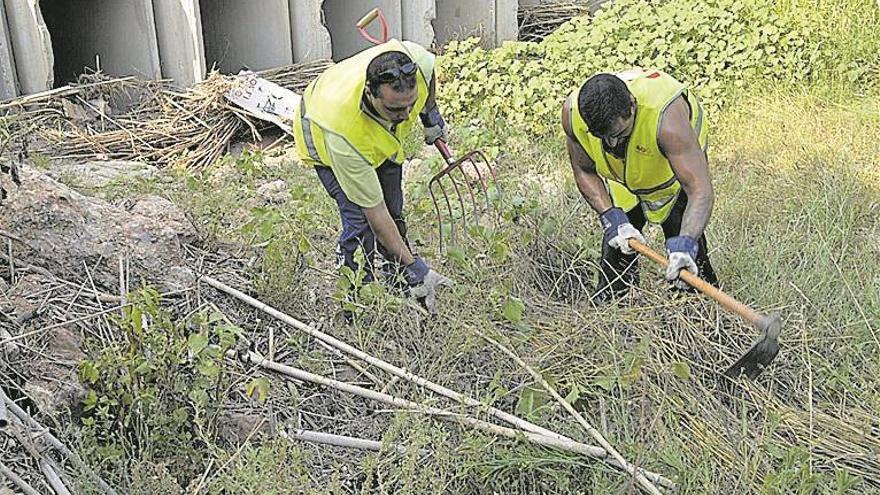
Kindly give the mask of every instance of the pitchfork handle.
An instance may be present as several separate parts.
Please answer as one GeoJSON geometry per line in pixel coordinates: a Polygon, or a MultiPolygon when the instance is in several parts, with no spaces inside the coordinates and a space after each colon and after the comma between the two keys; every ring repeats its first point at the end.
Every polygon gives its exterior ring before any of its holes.
{"type": "MultiPolygon", "coordinates": [[[[730,311],[740,316],[753,326],[762,331],[761,323],[765,316],[758,312],[750,308],[687,270],[684,269],[679,272],[679,277],[687,283],[707,296],[711,298],[730,311]]],[[[639,253],[664,267],[668,265],[668,260],[645,244],[635,239],[629,239],[629,246],[639,253]]]]}
{"type": "Polygon", "coordinates": [[[434,143],[435,146],[439,152],[448,165],[454,162],[454,158],[453,158],[452,154],[447,145],[443,140],[438,138],[434,143]]]}

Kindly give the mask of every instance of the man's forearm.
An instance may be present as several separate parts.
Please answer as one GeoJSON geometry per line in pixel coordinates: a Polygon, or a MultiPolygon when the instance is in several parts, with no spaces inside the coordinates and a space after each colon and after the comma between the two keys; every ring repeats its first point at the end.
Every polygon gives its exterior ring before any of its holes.
{"type": "Polygon", "coordinates": [[[581,194],[591,207],[595,210],[597,214],[601,214],[613,206],[612,202],[603,182],[597,175],[593,174],[582,173],[576,175],[576,183],[581,194]]]}
{"type": "Polygon", "coordinates": [[[714,193],[711,189],[707,191],[699,191],[692,194],[688,192],[688,203],[683,216],[680,232],[680,235],[686,235],[694,239],[699,239],[702,235],[707,225],[710,218],[714,203],[714,193]]]}
{"type": "Polygon", "coordinates": [[[384,201],[377,206],[363,209],[365,216],[379,243],[388,251],[400,262],[405,265],[409,265],[414,262],[413,256],[403,240],[398,229],[396,224],[388,211],[384,201]]]}

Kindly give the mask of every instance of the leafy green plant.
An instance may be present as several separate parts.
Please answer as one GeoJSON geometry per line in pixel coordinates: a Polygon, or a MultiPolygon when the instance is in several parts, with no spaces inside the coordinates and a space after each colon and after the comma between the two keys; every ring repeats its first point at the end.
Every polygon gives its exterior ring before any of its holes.
{"type": "Polygon", "coordinates": [[[706,106],[713,110],[725,105],[736,92],[770,81],[786,81],[793,84],[822,80],[838,80],[854,88],[875,85],[880,69],[880,10],[871,0],[807,2],[793,0],[783,3],[766,0],[710,0],[702,3],[679,0],[650,1],[636,0],[617,0],[605,4],[594,17],[576,17],[539,43],[512,42],[494,51],[481,50],[475,38],[449,44],[441,60],[440,99],[452,123],[480,122],[482,127],[515,127],[536,135],[558,132],[559,113],[563,100],[593,74],[640,66],[662,69],[694,88],[706,106]]]}
{"type": "Polygon", "coordinates": [[[241,331],[217,312],[199,312],[186,321],[177,321],[160,305],[158,292],[150,287],[132,294],[132,305],[126,308],[124,316],[114,319],[124,334],[123,340],[104,346],[98,357],[80,362],[79,377],[90,388],[83,404],[83,424],[86,437],[95,443],[101,456],[109,460],[139,459],[176,464],[174,472],[183,474],[198,468],[199,460],[206,452],[197,446],[211,441],[213,416],[223,406],[223,360],[226,351],[233,347],[241,331]]]}

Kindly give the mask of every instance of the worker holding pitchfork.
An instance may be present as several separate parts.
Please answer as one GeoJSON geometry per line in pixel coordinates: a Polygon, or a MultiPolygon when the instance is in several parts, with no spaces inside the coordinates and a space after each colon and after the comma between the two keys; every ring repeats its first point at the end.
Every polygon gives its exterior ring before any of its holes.
{"type": "Polygon", "coordinates": [[[322,185],[338,205],[343,228],[337,245],[337,262],[354,270],[366,270],[365,282],[375,279],[373,259],[376,249],[383,256],[382,273],[387,280],[405,279],[409,294],[421,301],[430,312],[435,313],[439,287],[453,285],[451,280],[435,271],[420,257],[412,252],[406,237],[407,229],[403,214],[402,167],[405,157],[401,142],[418,121],[423,125],[426,143],[433,144],[447,135],[447,127],[435,102],[434,56],[416,43],[391,39],[353,55],[329,68],[307,87],[294,117],[294,131],[297,153],[306,165],[313,166],[322,185]],[[355,256],[358,249],[362,250],[366,266],[360,267],[355,256]]]}
{"type": "Polygon", "coordinates": [[[714,194],[709,175],[706,152],[708,134],[703,110],[696,96],[672,77],[660,71],[636,69],[616,74],[601,73],[591,77],[577,90],[573,91],[563,106],[562,123],[567,139],[567,146],[577,186],[583,196],[599,216],[604,233],[596,300],[605,301],[623,294],[629,286],[637,282],[636,254],[629,240],[645,243],[641,231],[647,221],[661,225],[665,236],[668,261],[665,277],[681,289],[689,288],[679,277],[681,270],[686,270],[717,287],[718,282],[708,257],[708,248],[704,232],[713,208],[714,194]]]}

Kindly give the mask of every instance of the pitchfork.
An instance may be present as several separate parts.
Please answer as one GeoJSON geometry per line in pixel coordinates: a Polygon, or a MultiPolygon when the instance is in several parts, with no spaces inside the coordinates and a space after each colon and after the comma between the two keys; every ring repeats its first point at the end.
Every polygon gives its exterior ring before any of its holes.
{"type": "MultiPolygon", "coordinates": [[[[454,242],[457,224],[459,219],[463,227],[468,225],[468,215],[459,181],[453,174],[457,169],[464,180],[462,181],[473,206],[472,220],[479,220],[481,211],[492,209],[492,203],[489,189],[493,184],[500,197],[500,189],[495,171],[482,150],[472,150],[456,160],[443,140],[439,139],[433,143],[445,161],[447,165],[428,181],[428,188],[437,218],[439,235],[439,248],[442,253],[444,244],[443,214],[434,189],[438,189],[446,208],[446,212],[449,217],[450,235],[454,242]],[[453,208],[454,199],[451,201],[443,182],[451,182],[453,190],[458,199],[458,215],[453,208]],[[477,195],[485,196],[485,206],[478,204],[477,195]],[[474,182],[478,183],[478,187],[474,187],[474,182]],[[471,170],[471,177],[467,170],[471,170]],[[491,184],[487,183],[491,177],[491,184]]],[[[380,9],[374,8],[356,23],[357,30],[367,41],[378,45],[389,40],[387,21],[380,9]],[[365,29],[377,18],[379,19],[381,34],[378,38],[371,36],[365,29]]]]}
{"type": "Polygon", "coordinates": [[[500,190],[494,169],[485,155],[481,150],[474,150],[467,153],[455,160],[445,142],[441,139],[437,139],[434,144],[445,161],[447,165],[428,181],[428,189],[436,214],[438,225],[440,250],[442,253],[444,242],[443,216],[435,191],[435,187],[439,189],[446,206],[446,211],[450,219],[450,236],[454,242],[455,236],[456,216],[453,211],[452,202],[441,179],[448,179],[458,199],[461,224],[466,227],[468,223],[467,211],[459,183],[453,174],[457,169],[463,178],[463,182],[473,206],[473,221],[479,221],[481,211],[492,209],[489,187],[494,183],[496,191],[500,194],[500,190]],[[485,205],[478,204],[477,194],[485,198],[485,205]],[[478,184],[476,195],[473,181],[478,184]],[[473,170],[473,176],[469,176],[467,170],[473,170]],[[486,183],[491,177],[491,184],[486,183]]]}

